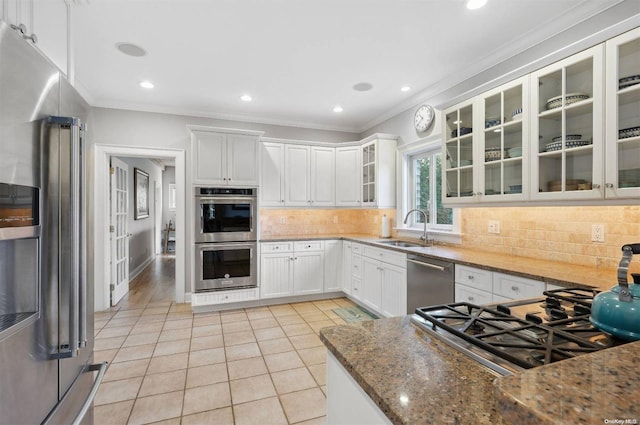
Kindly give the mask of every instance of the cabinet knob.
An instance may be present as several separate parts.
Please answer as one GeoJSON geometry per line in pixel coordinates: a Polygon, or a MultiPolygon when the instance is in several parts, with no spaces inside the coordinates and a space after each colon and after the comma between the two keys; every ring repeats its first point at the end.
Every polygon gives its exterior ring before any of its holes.
{"type": "Polygon", "coordinates": [[[474,297],[470,296],[468,298],[469,301],[474,301],[474,297]]]}
{"type": "Polygon", "coordinates": [[[600,184],[593,184],[592,187],[594,189],[599,189],[601,188],[600,184]]]}
{"type": "Polygon", "coordinates": [[[519,291],[519,287],[518,287],[514,285],[514,286],[511,287],[511,290],[516,292],[519,291]]]}
{"type": "Polygon", "coordinates": [[[472,275],[468,275],[468,280],[474,280],[474,276],[472,275]]]}
{"type": "Polygon", "coordinates": [[[279,246],[275,246],[274,249],[274,250],[278,250],[279,248],[279,246]]]}
{"type": "Polygon", "coordinates": [[[614,184],[610,183],[605,183],[605,187],[609,189],[613,189],[615,187],[614,184]]]}

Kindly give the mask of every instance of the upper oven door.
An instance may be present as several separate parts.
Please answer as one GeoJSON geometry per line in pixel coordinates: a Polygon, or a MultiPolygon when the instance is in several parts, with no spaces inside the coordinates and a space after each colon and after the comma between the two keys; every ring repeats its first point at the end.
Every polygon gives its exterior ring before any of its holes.
{"type": "Polygon", "coordinates": [[[239,241],[256,241],[256,197],[232,197],[200,196],[196,199],[195,217],[196,225],[195,239],[197,243],[239,241]]]}

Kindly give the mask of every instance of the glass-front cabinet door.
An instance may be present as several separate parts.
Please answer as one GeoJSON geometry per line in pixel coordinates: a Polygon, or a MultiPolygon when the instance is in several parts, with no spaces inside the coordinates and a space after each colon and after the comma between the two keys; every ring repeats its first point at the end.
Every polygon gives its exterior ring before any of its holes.
{"type": "Polygon", "coordinates": [[[477,167],[479,171],[478,182],[481,186],[480,193],[480,200],[484,202],[497,201],[510,201],[526,199],[529,189],[526,179],[528,175],[528,114],[528,77],[524,77],[483,94],[478,105],[482,123],[483,129],[479,134],[479,150],[477,159],[482,165],[477,167]]]}
{"type": "Polygon", "coordinates": [[[362,146],[362,205],[375,205],[376,201],[376,143],[374,142],[362,146]]]}
{"type": "Polygon", "coordinates": [[[598,45],[531,74],[531,89],[532,121],[531,142],[532,146],[531,199],[536,200],[602,199],[603,174],[603,88],[604,84],[603,61],[603,45],[598,45]]]}
{"type": "Polygon", "coordinates": [[[448,202],[457,204],[474,202],[475,198],[474,171],[474,149],[475,145],[474,116],[474,108],[473,99],[471,101],[457,105],[444,111],[445,118],[443,131],[446,142],[443,147],[444,169],[443,182],[444,204],[448,202]]]}
{"type": "Polygon", "coordinates": [[[636,197],[640,196],[640,30],[636,29],[609,40],[606,44],[606,73],[607,77],[606,90],[607,95],[606,106],[606,160],[605,197],[610,198],[617,198],[636,197]]]}

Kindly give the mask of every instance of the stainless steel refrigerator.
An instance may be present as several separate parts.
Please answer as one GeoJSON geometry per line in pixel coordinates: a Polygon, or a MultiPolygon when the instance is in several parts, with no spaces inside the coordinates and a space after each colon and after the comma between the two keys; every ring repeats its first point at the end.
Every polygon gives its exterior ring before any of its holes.
{"type": "Polygon", "coordinates": [[[56,67],[24,39],[20,33],[0,20],[0,424],[89,424],[93,423],[92,402],[107,365],[93,365],[93,287],[87,284],[85,257],[85,219],[83,157],[84,124],[90,111],[89,105],[81,98],[56,67]]]}

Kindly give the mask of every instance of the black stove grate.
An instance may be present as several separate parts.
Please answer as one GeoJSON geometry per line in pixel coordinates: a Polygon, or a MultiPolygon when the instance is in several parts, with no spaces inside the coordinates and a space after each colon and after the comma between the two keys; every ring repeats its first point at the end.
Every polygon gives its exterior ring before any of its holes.
{"type": "Polygon", "coordinates": [[[542,324],[533,323],[505,313],[489,307],[462,302],[453,304],[424,307],[416,309],[417,314],[431,323],[434,329],[440,328],[477,346],[495,355],[524,368],[530,368],[605,348],[602,344],[580,336],[594,331],[592,326],[587,331],[588,316],[580,317],[577,324],[575,317],[542,324]]]}

